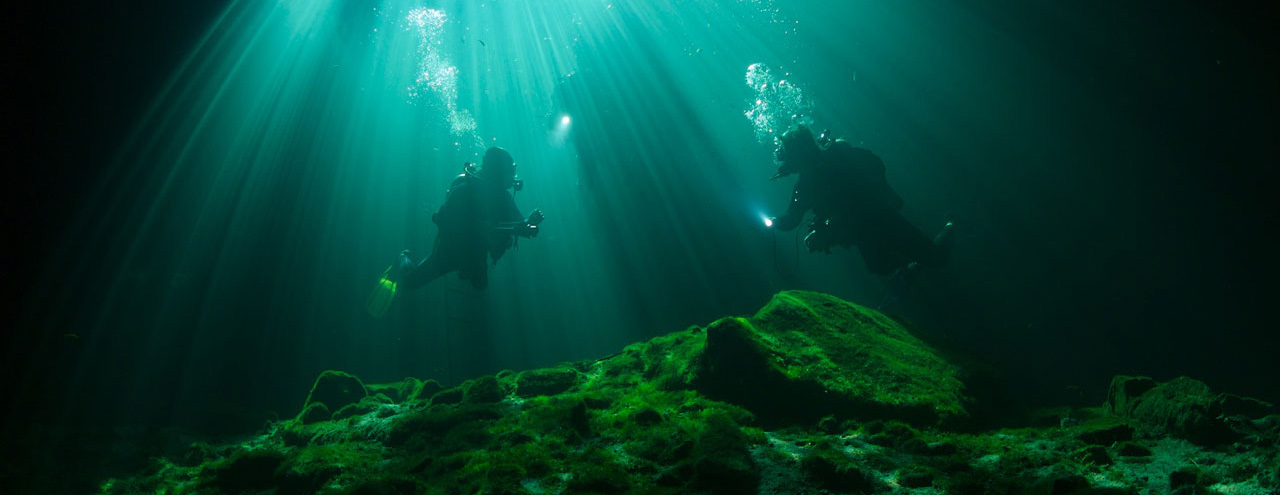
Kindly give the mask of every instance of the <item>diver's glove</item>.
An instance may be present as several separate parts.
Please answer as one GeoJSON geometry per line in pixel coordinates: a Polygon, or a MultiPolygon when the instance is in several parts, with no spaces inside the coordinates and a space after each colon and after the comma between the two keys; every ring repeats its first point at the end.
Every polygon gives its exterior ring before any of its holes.
{"type": "Polygon", "coordinates": [[[537,225],[525,223],[514,227],[514,234],[518,236],[531,238],[537,236],[539,232],[537,225]]]}
{"type": "Polygon", "coordinates": [[[536,237],[539,232],[538,226],[545,218],[544,214],[538,209],[534,209],[530,214],[528,218],[524,223],[514,226],[513,233],[516,235],[529,238],[536,237]]]}

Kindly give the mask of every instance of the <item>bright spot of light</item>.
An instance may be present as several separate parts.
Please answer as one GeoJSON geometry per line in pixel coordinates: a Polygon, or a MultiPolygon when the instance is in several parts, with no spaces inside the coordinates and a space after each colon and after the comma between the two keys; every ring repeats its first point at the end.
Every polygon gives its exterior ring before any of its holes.
{"type": "Polygon", "coordinates": [[[552,128],[549,136],[551,141],[554,146],[561,146],[564,144],[568,137],[572,120],[570,116],[566,114],[560,117],[552,128]]]}
{"type": "Polygon", "coordinates": [[[768,217],[763,217],[763,222],[766,228],[771,228],[773,225],[773,219],[768,217]]]}

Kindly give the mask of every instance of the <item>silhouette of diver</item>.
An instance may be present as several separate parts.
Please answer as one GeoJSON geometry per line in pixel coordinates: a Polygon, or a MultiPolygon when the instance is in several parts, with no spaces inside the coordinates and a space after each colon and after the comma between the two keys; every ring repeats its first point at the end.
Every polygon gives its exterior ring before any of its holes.
{"type": "Polygon", "coordinates": [[[869,150],[855,147],[844,139],[830,140],[825,133],[817,139],[808,127],[801,125],[782,134],[776,156],[780,166],[771,180],[799,173],[788,209],[783,216],[772,219],[772,225],[787,232],[798,227],[808,212],[814,212],[804,241],[808,251],[829,253],[833,246],[858,247],[869,273],[890,276],[887,296],[894,301],[918,278],[921,266],[935,270],[946,265],[955,235],[955,222],[949,217],[941,232],[932,239],[904,218],[900,212],[904,202],[887,184],[883,162],[869,150]]]}
{"type": "Polygon", "coordinates": [[[515,244],[516,237],[535,237],[539,232],[538,225],[545,219],[540,210],[535,209],[526,219],[522,216],[509,189],[521,190],[523,183],[515,178],[515,162],[505,149],[494,147],[487,150],[478,169],[471,163],[464,165],[464,172],[455,179],[447,191],[445,203],[431,218],[439,229],[431,256],[417,262],[413,261],[408,250],[402,252],[397,263],[386,271],[367,304],[369,312],[376,317],[381,317],[390,305],[398,288],[416,289],[448,273],[456,271],[460,279],[468,281],[479,291],[487,287],[488,259],[495,263],[515,244]]]}

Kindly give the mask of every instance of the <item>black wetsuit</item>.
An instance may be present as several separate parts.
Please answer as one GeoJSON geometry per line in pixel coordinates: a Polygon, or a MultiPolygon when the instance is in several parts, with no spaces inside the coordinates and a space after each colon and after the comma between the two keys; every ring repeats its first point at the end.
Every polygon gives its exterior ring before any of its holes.
{"type": "Polygon", "coordinates": [[[935,244],[932,239],[909,222],[900,213],[903,201],[889,186],[885,178],[883,162],[869,150],[855,147],[843,140],[838,140],[821,152],[820,159],[808,170],[799,175],[787,213],[777,220],[777,228],[791,230],[797,227],[808,211],[813,210],[814,218],[811,229],[818,232],[816,244],[810,249],[826,251],[834,244],[846,247],[857,246],[870,272],[884,276],[915,261],[930,267],[940,267],[946,263],[945,251],[935,244]]]}
{"type": "Polygon", "coordinates": [[[491,258],[495,263],[513,244],[517,230],[512,227],[524,224],[524,219],[507,188],[472,175],[462,174],[452,184],[446,194],[446,202],[432,218],[439,228],[432,254],[407,273],[402,283],[409,289],[420,287],[449,272],[457,271],[460,279],[470,281],[477,290],[487,287],[487,260],[491,258]]]}

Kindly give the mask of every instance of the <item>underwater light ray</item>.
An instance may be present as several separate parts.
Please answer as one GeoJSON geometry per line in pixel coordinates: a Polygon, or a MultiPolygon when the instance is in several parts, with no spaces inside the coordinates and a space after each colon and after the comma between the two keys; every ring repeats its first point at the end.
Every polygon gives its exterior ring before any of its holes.
{"type": "MultiPolygon", "coordinates": [[[[163,283],[177,283],[182,273],[173,267],[159,272],[148,272],[146,267],[164,268],[145,258],[152,242],[164,242],[185,229],[172,219],[172,208],[183,203],[183,183],[190,180],[199,167],[199,158],[193,156],[197,141],[213,131],[215,115],[227,100],[232,78],[240,76],[249,52],[261,46],[269,13],[248,3],[236,2],[223,11],[166,83],[124,141],[111,168],[104,172],[105,179],[68,237],[62,253],[74,253],[86,241],[97,248],[78,259],[69,256],[61,259],[68,265],[82,267],[72,272],[89,280],[102,281],[102,291],[92,297],[83,317],[88,327],[84,332],[87,347],[120,338],[127,330],[110,323],[125,316],[120,308],[133,304],[130,284],[157,280],[163,283]],[[137,265],[143,272],[137,276],[133,271],[137,265]]],[[[133,351],[146,356],[159,354],[160,338],[173,339],[159,325],[127,331],[142,332],[141,348],[133,351]]],[[[77,363],[68,384],[69,394],[82,389],[92,377],[92,368],[101,363],[85,360],[77,363]]],[[[171,296],[165,295],[150,302],[156,305],[154,322],[169,319],[171,296]]],[[[69,300],[76,289],[84,286],[63,284],[61,296],[52,296],[61,301],[69,300]]],[[[144,383],[135,380],[132,393],[144,393],[144,383]]],[[[135,362],[124,366],[141,369],[135,362]]]]}
{"type": "MultiPolygon", "coordinates": [[[[227,93],[230,78],[242,68],[249,50],[260,41],[265,30],[265,23],[259,22],[258,28],[233,63],[224,78],[192,124],[182,144],[173,158],[163,158],[170,151],[154,152],[158,156],[143,156],[139,158],[142,162],[165,161],[173,164],[157,178],[148,177],[140,184],[122,184],[127,187],[144,191],[137,198],[151,198],[151,203],[147,206],[144,199],[137,201],[106,201],[105,197],[118,197],[121,191],[102,191],[103,204],[111,205],[105,215],[86,214],[91,218],[98,218],[94,236],[101,239],[94,244],[109,246],[123,246],[119,267],[130,267],[143,253],[142,247],[158,234],[156,230],[157,223],[167,211],[165,203],[173,200],[174,188],[180,177],[190,173],[193,162],[189,157],[199,135],[205,132],[216,109],[227,93]],[[136,217],[128,211],[137,209],[144,210],[136,217]],[[119,228],[122,224],[130,227],[119,228]]],[[[122,285],[128,274],[123,268],[116,271],[103,296],[103,301],[112,301],[121,298],[122,285]]],[[[113,310],[111,304],[103,304],[92,321],[95,328],[103,328],[102,324],[113,310]]],[[[242,18],[227,30],[233,33],[251,24],[242,18]]],[[[166,104],[178,108],[191,108],[183,101],[173,101],[166,104]]],[[[183,84],[191,88],[205,83],[199,80],[189,80],[183,84]]],[[[184,100],[193,92],[190,88],[176,94],[184,100]]],[[[159,142],[148,143],[147,148],[154,150],[159,142]]],[[[145,125],[140,125],[138,129],[146,129],[145,125]]],[[[224,46],[221,41],[214,46],[224,46]]],[[[156,106],[166,106],[165,102],[156,106]]]]}

